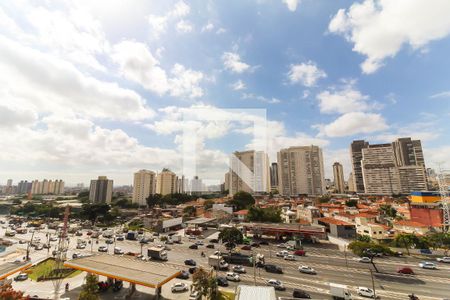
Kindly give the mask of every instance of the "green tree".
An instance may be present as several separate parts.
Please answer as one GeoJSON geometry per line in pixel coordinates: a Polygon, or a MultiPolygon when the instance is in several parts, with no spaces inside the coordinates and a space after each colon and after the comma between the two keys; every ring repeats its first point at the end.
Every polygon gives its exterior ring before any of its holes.
{"type": "Polygon", "coordinates": [[[237,244],[241,244],[243,241],[243,236],[242,232],[238,229],[234,227],[229,227],[231,228],[226,228],[222,230],[219,234],[219,237],[225,245],[227,249],[231,252],[237,245],[237,244]]]}
{"type": "Polygon", "coordinates": [[[435,233],[432,233],[427,236],[430,247],[434,249],[439,249],[439,248],[443,249],[447,253],[450,249],[450,233],[448,232],[439,232],[435,233]]]}
{"type": "Polygon", "coordinates": [[[17,199],[15,199],[11,202],[15,205],[19,205],[23,203],[22,202],[21,199],[15,198],[17,199]]]}
{"type": "Polygon", "coordinates": [[[245,209],[255,204],[255,200],[251,194],[243,191],[240,191],[233,195],[232,201],[231,199],[228,203],[236,207],[236,210],[240,210],[245,209]]]}
{"type": "Polygon", "coordinates": [[[358,201],[356,200],[349,200],[345,202],[345,205],[348,207],[356,207],[358,203],[358,201]]]}
{"type": "Polygon", "coordinates": [[[99,299],[99,297],[97,293],[99,288],[98,285],[98,280],[96,275],[88,273],[85,278],[85,284],[82,285],[82,289],[79,296],[78,300],[95,300],[99,299]]]}
{"type": "Polygon", "coordinates": [[[371,239],[369,235],[357,235],[357,236],[356,240],[361,242],[365,242],[370,243],[371,241],[371,239]]]}
{"type": "Polygon", "coordinates": [[[193,206],[188,206],[183,209],[184,216],[185,215],[189,217],[190,217],[194,216],[196,212],[196,208],[193,206]]]}
{"type": "Polygon", "coordinates": [[[322,203],[326,203],[330,201],[331,197],[330,195],[323,195],[319,197],[319,202],[322,203]]]}
{"type": "Polygon", "coordinates": [[[400,234],[395,237],[394,241],[394,245],[397,247],[404,247],[408,255],[410,255],[410,250],[412,246],[415,246],[418,241],[418,239],[416,235],[412,234],[408,234],[404,233],[405,234],[400,234]]]}
{"type": "Polygon", "coordinates": [[[151,208],[155,207],[157,205],[161,205],[162,203],[162,195],[160,194],[152,194],[154,195],[149,195],[146,200],[148,206],[151,208]]]}
{"type": "Polygon", "coordinates": [[[207,272],[204,268],[200,267],[194,272],[193,277],[193,287],[194,291],[198,291],[201,296],[210,299],[216,299],[218,290],[217,287],[217,280],[212,271],[207,272]]]}
{"type": "Polygon", "coordinates": [[[204,203],[204,208],[207,210],[211,208],[212,208],[213,204],[215,203],[214,200],[208,199],[210,200],[206,200],[204,203]]]}
{"type": "Polygon", "coordinates": [[[264,208],[254,207],[255,206],[251,207],[250,206],[247,217],[249,221],[256,222],[268,222],[277,223],[281,222],[281,213],[280,209],[274,208],[264,208]]]}
{"type": "Polygon", "coordinates": [[[379,210],[381,214],[391,218],[394,219],[396,218],[397,214],[397,210],[393,207],[391,205],[385,204],[386,205],[381,205],[379,208],[379,210]]]}

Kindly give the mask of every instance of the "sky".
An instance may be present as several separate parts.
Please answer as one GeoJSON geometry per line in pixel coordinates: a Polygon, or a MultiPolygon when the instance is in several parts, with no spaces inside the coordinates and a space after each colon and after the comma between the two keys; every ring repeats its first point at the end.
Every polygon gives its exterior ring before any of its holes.
{"type": "Polygon", "coordinates": [[[390,142],[399,137],[410,137],[422,140],[427,167],[450,169],[450,24],[448,0],[365,0],[356,1],[302,0],[171,1],[122,0],[0,1],[0,185],[8,180],[63,179],[68,186],[86,182],[100,175],[107,175],[117,185],[132,184],[133,172],[141,169],[160,170],[167,167],[181,175],[184,162],[191,161],[185,147],[194,145],[197,175],[211,182],[222,182],[232,151],[264,148],[273,162],[279,149],[294,146],[319,145],[323,150],[326,178],[332,178],[332,163],[339,160],[343,165],[346,179],[350,171],[349,145],[353,140],[364,139],[372,143],[390,142]],[[254,124],[259,124],[263,136],[255,136],[254,124]]]}

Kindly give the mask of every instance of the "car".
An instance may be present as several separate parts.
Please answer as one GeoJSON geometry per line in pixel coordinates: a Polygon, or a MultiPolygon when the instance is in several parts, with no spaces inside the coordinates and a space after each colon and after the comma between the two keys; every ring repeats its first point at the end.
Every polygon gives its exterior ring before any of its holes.
{"type": "Polygon", "coordinates": [[[116,237],[116,241],[124,241],[124,236],[119,235],[119,236],[116,237]]]}
{"type": "Polygon", "coordinates": [[[24,244],[28,242],[25,240],[19,240],[19,244],[24,244]]]}
{"type": "Polygon", "coordinates": [[[194,274],[196,272],[197,268],[198,267],[192,267],[188,269],[188,270],[190,274],[194,274]]]}
{"type": "Polygon", "coordinates": [[[282,291],[286,290],[286,289],[281,281],[274,279],[270,279],[267,281],[267,285],[270,286],[274,287],[276,291],[277,290],[282,291]]]}
{"type": "Polygon", "coordinates": [[[306,251],[302,250],[296,250],[294,253],[294,255],[301,256],[306,256],[306,251]]]}
{"type": "Polygon", "coordinates": [[[52,248],[50,247],[52,246],[48,243],[49,244],[45,243],[47,244],[43,244],[43,248],[48,249],[52,248]]]}
{"type": "Polygon", "coordinates": [[[450,263],[450,257],[441,257],[443,258],[439,258],[435,259],[439,262],[448,263],[450,263]]]}
{"type": "Polygon", "coordinates": [[[80,231],[77,231],[75,235],[77,236],[81,236],[84,234],[80,231]]]}
{"type": "Polygon", "coordinates": [[[189,246],[189,249],[198,249],[198,245],[194,244],[193,244],[189,246]]]}
{"type": "Polygon", "coordinates": [[[424,261],[426,262],[421,262],[419,263],[419,267],[420,267],[424,269],[437,269],[436,264],[435,264],[432,262],[428,262],[424,261]]]}
{"type": "Polygon", "coordinates": [[[98,247],[98,252],[107,252],[108,250],[107,246],[102,246],[98,247]]]}
{"type": "Polygon", "coordinates": [[[245,245],[241,247],[241,250],[251,250],[251,246],[249,245],[245,245]]]}
{"type": "Polygon", "coordinates": [[[189,300],[197,300],[201,299],[201,294],[197,291],[192,291],[190,295],[189,296],[189,300]]]}
{"type": "Polygon", "coordinates": [[[171,288],[172,293],[180,292],[184,292],[188,290],[188,285],[185,283],[181,282],[177,282],[172,285],[171,288]]]}
{"type": "Polygon", "coordinates": [[[217,277],[217,285],[220,286],[225,287],[229,286],[228,280],[224,277],[217,277]]]}
{"type": "Polygon", "coordinates": [[[256,242],[253,242],[250,246],[257,248],[261,247],[260,246],[260,244],[256,242]]]}
{"type": "Polygon", "coordinates": [[[86,248],[86,244],[82,243],[78,243],[76,247],[76,249],[85,249],[86,248]]]}
{"type": "Polygon", "coordinates": [[[280,248],[286,248],[286,244],[282,243],[280,244],[278,244],[277,247],[280,248]]]}
{"type": "Polygon", "coordinates": [[[197,237],[193,235],[189,235],[188,238],[188,239],[195,240],[196,238],[197,237]]]}
{"type": "Polygon", "coordinates": [[[235,282],[239,282],[240,281],[240,277],[239,274],[231,272],[227,272],[225,277],[227,280],[235,282]]]}
{"type": "Polygon", "coordinates": [[[362,263],[370,263],[371,261],[372,260],[368,257],[361,257],[358,261],[362,263]]]}
{"type": "Polygon", "coordinates": [[[24,281],[28,279],[28,274],[24,273],[22,273],[18,274],[15,278],[14,276],[14,281],[24,281]]]}
{"type": "Polygon", "coordinates": [[[37,244],[36,243],[35,250],[42,250],[44,248],[43,245],[44,244],[39,244],[41,243],[37,244]]]}
{"type": "Polygon", "coordinates": [[[268,245],[270,244],[266,241],[263,240],[258,242],[260,243],[258,244],[263,245],[268,245]]]}
{"type": "Polygon", "coordinates": [[[93,232],[89,230],[89,232],[88,230],[86,234],[89,236],[92,235],[93,232]]]}
{"type": "Polygon", "coordinates": [[[295,247],[291,245],[287,245],[286,249],[290,251],[294,251],[295,249],[295,247]]]}
{"type": "Polygon", "coordinates": [[[281,268],[281,267],[274,265],[268,264],[264,266],[265,271],[271,273],[275,273],[282,274],[283,272],[281,268]]]}
{"type": "Polygon", "coordinates": [[[369,288],[365,287],[357,287],[357,293],[359,296],[373,298],[375,297],[375,294],[373,290],[369,288]]]}
{"type": "Polygon", "coordinates": [[[279,257],[283,257],[283,258],[287,255],[289,255],[289,252],[286,250],[281,250],[283,251],[276,252],[276,256],[279,257]]]}
{"type": "Polygon", "coordinates": [[[123,255],[124,253],[124,252],[121,248],[117,247],[115,247],[114,250],[114,254],[119,255],[123,255]]]}
{"type": "Polygon", "coordinates": [[[215,248],[214,244],[208,244],[206,247],[206,248],[213,249],[215,248]]]}
{"type": "Polygon", "coordinates": [[[246,272],[245,268],[241,265],[235,265],[237,266],[233,266],[232,271],[236,273],[246,273],[246,272]]]}
{"type": "Polygon", "coordinates": [[[420,253],[423,254],[432,254],[432,251],[429,249],[420,249],[420,253]]]}
{"type": "Polygon", "coordinates": [[[188,259],[184,261],[185,265],[194,266],[196,266],[196,264],[195,260],[191,259],[188,259]]]}
{"type": "Polygon", "coordinates": [[[180,271],[182,272],[176,277],[179,279],[189,279],[189,272],[188,272],[184,270],[180,271]]]}
{"type": "Polygon", "coordinates": [[[52,236],[52,238],[51,236],[49,240],[52,241],[57,241],[58,239],[56,236],[52,236]]]}
{"type": "Polygon", "coordinates": [[[211,238],[210,243],[218,243],[219,242],[218,239],[212,239],[211,238]]]}
{"type": "Polygon", "coordinates": [[[414,271],[409,267],[401,267],[397,269],[397,273],[401,274],[412,275],[414,274],[414,271]]]}
{"type": "Polygon", "coordinates": [[[175,243],[171,240],[169,239],[165,241],[165,244],[168,245],[172,245],[175,243]]]}
{"type": "Polygon", "coordinates": [[[112,244],[115,242],[111,239],[108,239],[104,242],[107,244],[112,244]]]}
{"type": "Polygon", "coordinates": [[[312,268],[308,266],[304,265],[300,265],[298,269],[300,273],[315,275],[316,273],[316,271],[312,268]]]}
{"type": "Polygon", "coordinates": [[[204,245],[204,242],[201,240],[199,240],[194,243],[198,246],[204,245]]]}
{"type": "Polygon", "coordinates": [[[77,252],[78,253],[73,253],[72,256],[73,259],[80,258],[82,256],[81,253],[77,252]]]}
{"type": "Polygon", "coordinates": [[[310,294],[303,290],[299,289],[294,289],[292,295],[293,298],[312,299],[311,298],[310,294]]]}
{"type": "Polygon", "coordinates": [[[297,260],[296,259],[294,255],[286,255],[284,258],[284,260],[293,261],[297,260]]]}

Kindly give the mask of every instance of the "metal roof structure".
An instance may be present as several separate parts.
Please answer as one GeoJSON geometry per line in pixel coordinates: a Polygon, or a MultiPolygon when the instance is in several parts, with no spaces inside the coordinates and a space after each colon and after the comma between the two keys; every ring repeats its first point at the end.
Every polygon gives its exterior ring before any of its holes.
{"type": "Polygon", "coordinates": [[[184,222],[187,224],[200,225],[208,223],[216,220],[216,218],[198,218],[184,222]]]}
{"type": "Polygon", "coordinates": [[[177,277],[181,272],[173,267],[156,263],[137,260],[137,259],[111,255],[101,254],[90,256],[75,259],[65,262],[64,265],[66,267],[84,271],[95,274],[144,286],[154,288],[159,288],[164,284],[177,277]]]}
{"type": "Polygon", "coordinates": [[[238,300],[275,300],[276,296],[274,287],[264,286],[255,286],[243,285],[239,285],[236,290],[236,294],[235,299],[238,300]]]}
{"type": "Polygon", "coordinates": [[[32,262],[7,262],[0,265],[0,280],[2,280],[14,274],[15,273],[22,271],[32,266],[32,262]]]}

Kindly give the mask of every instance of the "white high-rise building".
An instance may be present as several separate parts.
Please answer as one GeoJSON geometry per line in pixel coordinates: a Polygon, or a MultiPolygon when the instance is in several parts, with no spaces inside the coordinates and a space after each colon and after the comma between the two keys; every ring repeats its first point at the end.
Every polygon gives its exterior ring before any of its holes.
{"type": "Polygon", "coordinates": [[[163,169],[162,172],[157,175],[156,188],[156,193],[163,195],[173,194],[176,193],[177,189],[177,177],[175,173],[167,169],[163,169]]]}
{"type": "Polygon", "coordinates": [[[229,195],[233,195],[240,191],[252,193],[270,192],[270,168],[268,156],[265,152],[261,151],[248,150],[250,151],[234,152],[230,159],[229,191],[229,195]]]}
{"type": "Polygon", "coordinates": [[[132,202],[137,204],[143,206],[147,205],[146,199],[151,195],[155,194],[156,190],[156,173],[152,171],[146,170],[141,170],[133,174],[134,176],[133,193],[132,202]]]}
{"type": "Polygon", "coordinates": [[[334,185],[337,192],[342,194],[343,193],[345,192],[345,188],[343,168],[342,164],[338,163],[340,162],[335,162],[333,165],[334,185]]]}
{"type": "Polygon", "coordinates": [[[320,195],[325,193],[324,169],[322,151],[320,147],[312,145],[310,146],[291,147],[286,149],[281,149],[278,153],[278,168],[279,190],[280,194],[287,196],[296,196],[300,194],[315,195],[320,195]]]}

